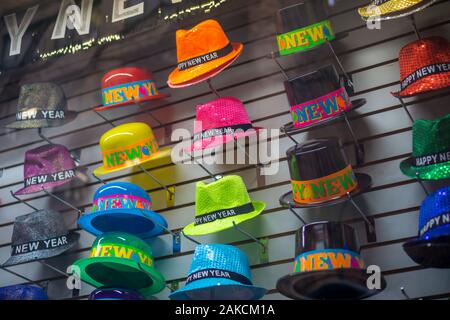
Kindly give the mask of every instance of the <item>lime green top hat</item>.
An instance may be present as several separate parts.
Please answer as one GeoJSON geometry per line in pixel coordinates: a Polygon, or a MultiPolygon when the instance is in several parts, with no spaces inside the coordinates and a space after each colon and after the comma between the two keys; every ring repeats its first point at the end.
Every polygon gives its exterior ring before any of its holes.
{"type": "Polygon", "coordinates": [[[252,201],[250,198],[244,182],[240,176],[230,175],[209,184],[202,182],[197,183],[196,188],[196,196],[195,221],[184,228],[184,234],[193,236],[210,234],[231,228],[233,227],[233,223],[238,224],[257,216],[265,209],[265,203],[257,201],[252,201]]]}
{"type": "Polygon", "coordinates": [[[413,128],[413,152],[411,157],[401,162],[400,167],[401,171],[407,176],[424,180],[436,180],[450,178],[450,113],[444,117],[433,120],[419,120],[414,123],[413,128]]]}
{"type": "Polygon", "coordinates": [[[148,296],[162,291],[165,287],[165,280],[163,276],[155,267],[151,247],[145,242],[139,238],[129,234],[118,232],[112,232],[110,233],[105,233],[97,238],[94,242],[88,258],[81,259],[75,262],[74,266],[78,267],[80,272],[80,278],[86,282],[97,288],[102,287],[119,287],[132,289],[137,291],[143,295],[148,296]]]}

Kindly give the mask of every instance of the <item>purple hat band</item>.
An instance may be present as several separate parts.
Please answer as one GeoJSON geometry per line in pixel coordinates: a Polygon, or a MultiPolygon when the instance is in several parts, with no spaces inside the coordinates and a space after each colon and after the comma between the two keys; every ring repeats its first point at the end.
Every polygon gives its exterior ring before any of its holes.
{"type": "Polygon", "coordinates": [[[46,189],[62,185],[70,181],[76,177],[76,165],[68,149],[63,145],[46,145],[26,152],[25,156],[24,171],[24,187],[15,193],[15,195],[20,195],[34,193],[46,189]]]}

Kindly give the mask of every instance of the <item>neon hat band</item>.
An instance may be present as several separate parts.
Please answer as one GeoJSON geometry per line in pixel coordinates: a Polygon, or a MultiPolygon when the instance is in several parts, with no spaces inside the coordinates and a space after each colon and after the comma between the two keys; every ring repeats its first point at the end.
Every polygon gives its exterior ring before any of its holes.
{"type": "Polygon", "coordinates": [[[247,203],[247,204],[237,207],[227,209],[219,210],[205,214],[201,215],[195,217],[195,226],[210,223],[219,220],[225,219],[231,217],[250,213],[256,211],[252,203],[247,203]]]}
{"type": "Polygon", "coordinates": [[[155,153],[157,152],[159,148],[155,138],[151,137],[138,142],[133,145],[125,147],[121,149],[111,150],[106,151],[108,152],[103,152],[104,164],[107,169],[113,169],[131,166],[141,162],[149,158],[155,153]]]}
{"type": "Polygon", "coordinates": [[[12,251],[11,256],[26,254],[34,252],[53,249],[69,245],[66,234],[61,236],[55,237],[43,240],[38,240],[11,246],[12,251]]]}
{"type": "Polygon", "coordinates": [[[152,267],[154,263],[153,259],[148,254],[141,250],[133,247],[119,244],[103,244],[99,245],[91,249],[90,258],[97,257],[112,257],[124,259],[132,260],[139,263],[152,267]]]}
{"type": "Polygon", "coordinates": [[[291,180],[291,183],[295,202],[300,203],[308,204],[328,201],[337,198],[341,197],[354,190],[358,184],[356,177],[352,169],[351,164],[342,170],[322,178],[306,181],[299,181],[291,180]]]}
{"type": "Polygon", "coordinates": [[[76,174],[74,170],[70,169],[71,170],[66,170],[54,173],[49,174],[45,174],[36,176],[28,177],[24,182],[25,187],[27,187],[35,185],[39,185],[47,183],[57,182],[62,181],[69,180],[75,177],[76,174]]]}
{"type": "Polygon", "coordinates": [[[104,211],[114,209],[134,209],[151,210],[152,206],[152,203],[146,199],[141,198],[137,196],[124,194],[117,195],[110,195],[98,198],[94,200],[93,207],[94,212],[100,211],[104,211]]]}
{"type": "Polygon", "coordinates": [[[291,113],[293,120],[294,127],[299,128],[311,125],[336,116],[347,110],[352,106],[348,95],[344,87],[339,89],[326,95],[304,103],[291,107],[291,113]]]}
{"type": "Polygon", "coordinates": [[[416,82],[424,78],[429,76],[447,72],[450,72],[450,62],[444,62],[446,63],[441,63],[433,64],[426,66],[423,67],[415,71],[411,74],[401,81],[401,91],[403,91],[416,82]]]}
{"type": "Polygon", "coordinates": [[[429,155],[424,156],[416,157],[413,158],[415,166],[418,167],[424,167],[437,164],[445,163],[450,161],[450,151],[443,151],[445,152],[441,152],[429,155]]]}
{"type": "Polygon", "coordinates": [[[216,278],[220,278],[232,280],[240,283],[244,285],[253,285],[251,280],[241,274],[225,270],[217,269],[204,269],[191,274],[187,277],[186,285],[193,282],[206,279],[216,278]]]}
{"type": "Polygon", "coordinates": [[[214,128],[202,131],[203,132],[196,133],[194,134],[193,139],[194,142],[200,141],[204,139],[207,139],[212,137],[228,135],[234,135],[235,133],[249,131],[247,130],[253,129],[253,128],[252,124],[241,124],[237,125],[229,126],[218,128],[214,128]]]}
{"type": "Polygon", "coordinates": [[[324,20],[324,21],[314,24],[279,35],[277,37],[278,44],[280,55],[286,55],[302,51],[313,48],[324,43],[335,39],[335,35],[329,20],[324,20]]]}
{"type": "Polygon", "coordinates": [[[154,80],[143,80],[119,85],[102,89],[102,96],[103,106],[107,106],[137,101],[144,98],[158,95],[158,91],[154,80]]]}
{"type": "Polygon", "coordinates": [[[210,52],[206,54],[189,59],[178,63],[178,70],[182,71],[185,70],[216,60],[224,57],[228,55],[233,52],[233,47],[231,43],[228,43],[225,47],[216,51],[210,52]]]}
{"type": "Polygon", "coordinates": [[[35,108],[31,108],[26,110],[17,112],[16,115],[16,121],[42,120],[48,119],[51,120],[56,120],[65,119],[65,111],[63,110],[47,110],[35,108]]]}
{"type": "Polygon", "coordinates": [[[420,237],[422,237],[425,233],[429,232],[434,229],[441,227],[450,225],[450,213],[448,212],[437,216],[436,216],[427,221],[423,227],[419,232],[420,237]]]}
{"type": "Polygon", "coordinates": [[[299,273],[316,271],[342,269],[364,269],[364,264],[359,254],[352,251],[341,249],[327,249],[325,250],[315,250],[300,254],[295,260],[294,268],[294,272],[299,273]]]}

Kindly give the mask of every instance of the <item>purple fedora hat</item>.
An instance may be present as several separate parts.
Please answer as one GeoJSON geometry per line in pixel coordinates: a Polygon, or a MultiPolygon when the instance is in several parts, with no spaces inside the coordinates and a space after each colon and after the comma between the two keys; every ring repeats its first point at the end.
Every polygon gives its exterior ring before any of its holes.
{"type": "Polygon", "coordinates": [[[77,168],[76,164],[69,151],[64,145],[51,144],[53,145],[46,145],[27,151],[25,155],[24,172],[24,187],[13,194],[18,195],[24,195],[38,192],[44,189],[48,189],[66,184],[75,178],[79,178],[85,180],[84,174],[81,168],[77,168]]]}

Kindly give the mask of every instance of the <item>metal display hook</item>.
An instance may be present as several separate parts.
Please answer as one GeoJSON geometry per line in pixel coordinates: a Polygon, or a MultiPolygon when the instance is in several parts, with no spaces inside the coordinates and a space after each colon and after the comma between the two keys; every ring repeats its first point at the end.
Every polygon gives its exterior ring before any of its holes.
{"type": "Polygon", "coordinates": [[[26,281],[29,283],[35,284],[36,285],[44,289],[46,286],[41,284],[41,282],[36,281],[32,280],[27,277],[20,274],[14,271],[7,269],[6,267],[0,266],[0,269],[5,271],[5,272],[9,273],[26,281]]]}
{"type": "Polygon", "coordinates": [[[94,175],[96,174],[92,172],[92,176],[99,182],[105,185],[106,183],[107,185],[107,182],[96,175],[94,175]]]}
{"type": "Polygon", "coordinates": [[[50,140],[45,136],[44,135],[42,132],[42,128],[38,128],[38,134],[40,138],[47,142],[47,143],[52,145],[54,143],[50,140]]]}
{"type": "Polygon", "coordinates": [[[375,228],[374,226],[367,216],[362,210],[356,203],[350,193],[348,191],[347,195],[348,199],[353,206],[358,212],[364,220],[367,225],[368,225],[370,234],[374,234],[375,232],[375,228]]]}
{"type": "Polygon", "coordinates": [[[68,207],[69,207],[76,211],[79,219],[83,212],[83,211],[78,208],[67,201],[56,195],[50,192],[43,187],[42,186],[42,191],[48,195],[49,196],[60,202],[68,207]]]}
{"type": "Polygon", "coordinates": [[[263,242],[259,240],[249,233],[238,226],[234,220],[233,222],[233,226],[235,229],[249,238],[260,245],[263,249],[264,252],[268,251],[266,246],[263,242]]]}
{"type": "Polygon", "coordinates": [[[217,175],[215,175],[202,164],[196,160],[195,159],[193,155],[194,154],[188,153],[186,151],[186,153],[190,158],[193,163],[197,165],[210,176],[213,180],[217,181],[221,179],[222,177],[223,176],[217,175]]]}
{"type": "Polygon", "coordinates": [[[208,78],[207,83],[209,87],[212,92],[213,93],[219,98],[221,98],[221,96],[218,91],[217,88],[216,90],[212,84],[211,79],[209,79],[208,78]]]}
{"type": "Polygon", "coordinates": [[[355,145],[356,159],[358,165],[360,165],[364,163],[365,159],[365,154],[364,145],[360,143],[355,133],[352,128],[351,124],[348,118],[347,113],[344,112],[343,115],[344,120],[346,124],[348,130],[350,134],[355,145]]]}
{"type": "Polygon", "coordinates": [[[285,79],[285,80],[289,80],[289,77],[279,61],[278,60],[276,55],[275,52],[271,52],[269,56],[275,63],[279,69],[285,79]]]}
{"type": "Polygon", "coordinates": [[[10,192],[10,193],[12,197],[23,204],[24,204],[35,211],[38,211],[38,209],[30,204],[26,201],[22,199],[21,199],[15,195],[12,191],[11,189],[10,192]]]}
{"type": "Polygon", "coordinates": [[[350,76],[347,72],[343,66],[343,65],[335,51],[330,41],[327,41],[327,43],[338,65],[347,80],[349,85],[353,88],[354,86],[353,82],[350,76]]]}
{"type": "Polygon", "coordinates": [[[420,185],[424,191],[427,196],[431,195],[430,194],[430,193],[426,187],[424,183],[419,177],[419,173],[417,171],[416,173],[416,179],[417,181],[420,185]]]}
{"type": "Polygon", "coordinates": [[[414,30],[414,32],[418,40],[421,40],[422,38],[418,28],[416,22],[414,15],[410,15],[409,17],[413,28],[414,30]]]}
{"type": "Polygon", "coordinates": [[[302,225],[306,225],[308,223],[300,216],[301,215],[296,212],[295,211],[293,208],[291,203],[289,203],[288,206],[289,211],[299,220],[304,224],[302,225]]]}
{"type": "Polygon", "coordinates": [[[415,120],[409,111],[404,101],[403,101],[402,97],[398,96],[400,97],[397,97],[401,105],[405,111],[411,121],[412,124],[413,122],[414,124],[415,120]]]}

